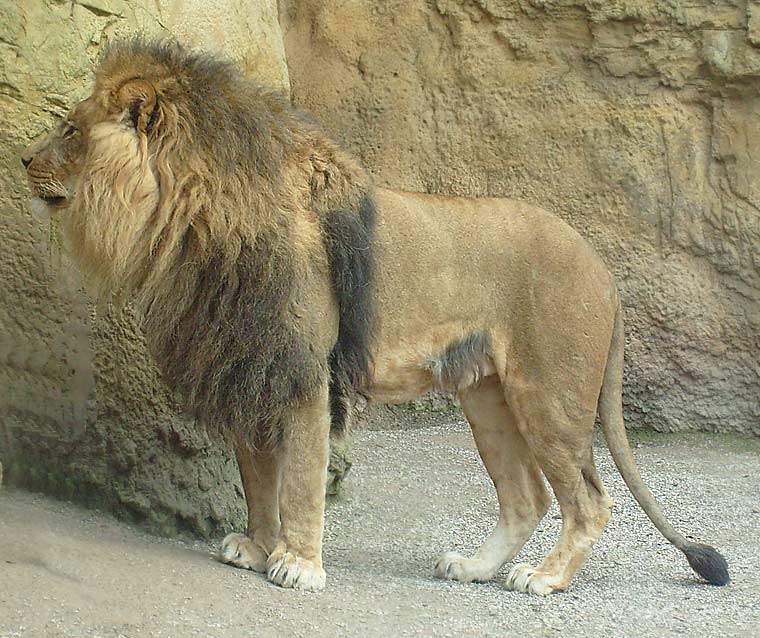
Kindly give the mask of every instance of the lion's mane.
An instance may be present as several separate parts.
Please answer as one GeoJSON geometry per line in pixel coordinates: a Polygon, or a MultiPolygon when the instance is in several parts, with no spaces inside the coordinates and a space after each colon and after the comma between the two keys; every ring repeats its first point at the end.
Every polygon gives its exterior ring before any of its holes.
{"type": "Polygon", "coordinates": [[[334,428],[344,427],[348,393],[362,390],[368,380],[374,311],[372,300],[374,207],[369,176],[284,98],[245,79],[233,64],[208,55],[192,53],[172,42],[137,39],[109,47],[96,70],[95,96],[107,95],[130,78],[145,78],[156,86],[156,102],[142,136],[127,128],[93,126],[68,225],[74,250],[85,271],[89,271],[107,292],[125,288],[143,310],[146,339],[167,381],[197,418],[237,430],[272,431],[288,406],[311,397],[329,373],[334,428]],[[320,260],[329,268],[339,317],[338,338],[327,361],[316,355],[293,306],[304,292],[305,271],[320,260]]]}

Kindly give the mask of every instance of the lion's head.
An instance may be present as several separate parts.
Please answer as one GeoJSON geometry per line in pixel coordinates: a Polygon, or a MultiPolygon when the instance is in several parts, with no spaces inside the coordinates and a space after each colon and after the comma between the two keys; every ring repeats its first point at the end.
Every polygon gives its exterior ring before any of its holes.
{"type": "MultiPolygon", "coordinates": [[[[32,193],[32,210],[40,214],[61,213],[63,226],[73,251],[85,271],[104,289],[129,285],[145,255],[154,250],[163,229],[154,224],[161,197],[160,150],[170,136],[176,135],[176,111],[160,99],[167,97],[165,84],[170,70],[154,59],[136,56],[123,46],[114,48],[106,53],[96,72],[94,88],[90,96],[74,106],[62,122],[45,137],[29,146],[22,155],[32,193]]],[[[171,188],[170,180],[165,178],[162,186],[171,188]]]]}
{"type": "Polygon", "coordinates": [[[138,39],[111,45],[96,68],[92,95],[75,105],[64,120],[42,140],[32,144],[22,155],[33,196],[33,210],[60,214],[69,245],[84,270],[101,289],[142,288],[146,277],[166,271],[190,241],[197,251],[233,250],[267,224],[276,224],[277,200],[284,194],[284,161],[294,157],[311,133],[283,98],[244,80],[236,67],[227,61],[193,53],[172,42],[146,42],[138,39]]]}
{"type": "Polygon", "coordinates": [[[54,210],[68,208],[76,199],[78,179],[85,168],[93,169],[94,160],[118,156],[120,160],[138,154],[141,137],[145,137],[158,114],[157,96],[148,81],[133,78],[122,83],[98,82],[92,95],[76,105],[60,123],[42,139],[29,146],[22,154],[22,162],[26,169],[36,208],[44,205],[54,210]]]}
{"type": "Polygon", "coordinates": [[[69,116],[43,138],[30,145],[22,154],[22,162],[26,170],[32,194],[32,210],[41,217],[47,217],[52,210],[64,208],[68,206],[75,187],[74,178],[78,171],[77,165],[81,164],[84,143],[81,125],[77,127],[69,116]]]}
{"type": "Polygon", "coordinates": [[[311,339],[333,339],[331,321],[308,327],[304,314],[294,309],[319,303],[325,316],[335,314],[331,304],[338,299],[341,332],[330,357],[334,383],[349,387],[368,377],[372,263],[370,243],[374,214],[368,175],[285,98],[247,79],[233,63],[215,56],[186,50],[175,42],[136,39],[111,44],[96,67],[93,93],[74,107],[57,128],[22,154],[36,207],[60,214],[69,249],[96,291],[107,297],[118,290],[142,309],[148,342],[171,385],[181,393],[194,413],[222,423],[239,423],[252,414],[274,415],[292,394],[311,393],[326,364],[313,357],[328,344],[306,343],[311,339]],[[299,373],[272,372],[283,361],[299,373]],[[325,286],[329,274],[336,297],[325,286]]]}

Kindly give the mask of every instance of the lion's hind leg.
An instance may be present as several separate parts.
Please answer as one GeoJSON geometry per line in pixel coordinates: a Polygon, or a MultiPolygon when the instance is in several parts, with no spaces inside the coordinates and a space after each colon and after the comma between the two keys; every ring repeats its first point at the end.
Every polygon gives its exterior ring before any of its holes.
{"type": "Polygon", "coordinates": [[[611,499],[604,488],[595,469],[592,453],[592,442],[594,417],[592,413],[570,417],[559,402],[542,393],[521,392],[513,394],[519,426],[558,500],[562,517],[562,526],[559,540],[537,569],[525,564],[514,565],[507,578],[506,585],[509,589],[542,595],[567,589],[572,578],[590,556],[592,546],[599,538],[610,516],[611,499]]]}
{"type": "Polygon", "coordinates": [[[528,539],[547,510],[551,499],[544,485],[540,470],[525,440],[517,428],[505,402],[503,391],[497,375],[492,375],[482,380],[480,384],[460,391],[459,396],[463,410],[470,424],[480,455],[497,491],[500,513],[498,522],[491,534],[470,559],[451,552],[441,555],[435,567],[435,575],[440,578],[466,582],[491,580],[506,561],[512,559],[528,539]]]}

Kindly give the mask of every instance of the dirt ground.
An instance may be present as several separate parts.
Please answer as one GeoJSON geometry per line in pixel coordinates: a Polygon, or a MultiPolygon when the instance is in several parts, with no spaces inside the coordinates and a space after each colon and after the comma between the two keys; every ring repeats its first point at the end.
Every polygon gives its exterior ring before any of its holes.
{"type": "MultiPolygon", "coordinates": [[[[328,510],[324,555],[329,581],[325,592],[313,594],[278,589],[256,574],[216,563],[209,544],[155,538],[103,514],[19,490],[0,491],[0,637],[155,637],[384,636],[626,636],[755,637],[760,635],[759,560],[760,500],[758,496],[759,440],[710,435],[638,436],[636,454],[644,476],[678,528],[721,549],[729,562],[734,583],[722,589],[700,584],[681,555],[663,540],[631,499],[603,447],[596,450],[602,475],[616,503],[611,523],[568,593],[539,598],[504,590],[499,582],[465,585],[434,580],[431,569],[437,554],[446,550],[473,550],[495,521],[495,498],[464,423],[411,430],[366,430],[357,434],[354,465],[345,497],[328,510]]],[[[554,542],[559,524],[557,509],[552,509],[518,560],[536,563],[554,542]]]]}

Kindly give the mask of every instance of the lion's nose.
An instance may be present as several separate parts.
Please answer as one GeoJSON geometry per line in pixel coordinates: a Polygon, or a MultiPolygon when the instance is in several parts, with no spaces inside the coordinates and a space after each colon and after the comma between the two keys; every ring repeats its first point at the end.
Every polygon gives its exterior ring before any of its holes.
{"type": "Polygon", "coordinates": [[[21,157],[21,161],[25,169],[26,168],[28,167],[32,160],[32,158],[28,157],[26,157],[22,155],[21,157]]]}

